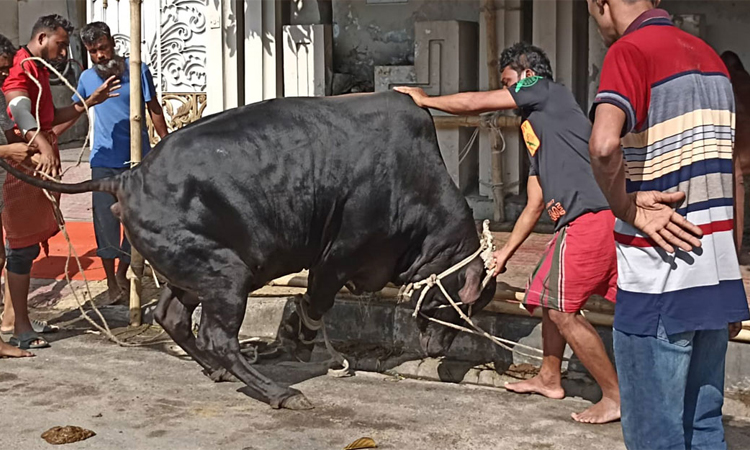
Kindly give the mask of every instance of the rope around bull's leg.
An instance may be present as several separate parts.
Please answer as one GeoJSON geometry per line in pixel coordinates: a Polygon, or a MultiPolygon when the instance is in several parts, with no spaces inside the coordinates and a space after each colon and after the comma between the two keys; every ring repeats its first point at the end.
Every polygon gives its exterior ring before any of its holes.
{"type": "MultiPolygon", "coordinates": [[[[312,331],[322,330],[325,346],[332,358],[326,362],[334,362],[339,364],[343,367],[340,369],[335,369],[329,368],[328,374],[335,377],[344,377],[351,376],[350,365],[348,359],[334,348],[328,337],[325,322],[323,318],[319,320],[315,320],[309,317],[306,307],[307,302],[305,296],[296,298],[295,305],[300,320],[300,331],[303,326],[312,331]]],[[[303,337],[301,330],[299,337],[300,341],[306,344],[312,342],[306,342],[303,337]]]]}

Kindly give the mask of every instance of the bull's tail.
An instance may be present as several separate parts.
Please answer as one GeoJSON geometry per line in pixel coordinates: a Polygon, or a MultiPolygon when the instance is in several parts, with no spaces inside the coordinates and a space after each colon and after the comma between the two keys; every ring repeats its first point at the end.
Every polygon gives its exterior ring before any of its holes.
{"type": "Polygon", "coordinates": [[[3,158],[0,158],[0,166],[17,178],[29,184],[46,190],[68,194],[73,194],[97,191],[110,193],[116,196],[120,188],[121,175],[97,180],[91,180],[78,183],[70,184],[61,183],[42,179],[29,175],[8,164],[3,158]]]}

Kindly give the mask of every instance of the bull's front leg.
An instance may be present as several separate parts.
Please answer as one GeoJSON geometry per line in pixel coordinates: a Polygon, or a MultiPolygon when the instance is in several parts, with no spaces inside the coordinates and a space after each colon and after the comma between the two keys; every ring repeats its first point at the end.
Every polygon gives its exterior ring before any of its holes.
{"type": "Polygon", "coordinates": [[[308,290],[306,294],[295,298],[295,310],[285,321],[282,325],[279,335],[280,340],[283,346],[298,359],[306,362],[310,360],[314,346],[314,340],[323,325],[322,320],[323,315],[333,306],[336,295],[344,285],[344,281],[332,275],[336,271],[320,268],[311,271],[308,280],[308,290]]]}
{"type": "Polygon", "coordinates": [[[156,322],[160,324],[165,331],[184,351],[204,368],[204,373],[215,382],[230,381],[237,381],[213,356],[197,349],[194,335],[191,330],[191,315],[199,303],[196,296],[180,289],[173,288],[169,285],[165,286],[154,314],[156,322]]]}

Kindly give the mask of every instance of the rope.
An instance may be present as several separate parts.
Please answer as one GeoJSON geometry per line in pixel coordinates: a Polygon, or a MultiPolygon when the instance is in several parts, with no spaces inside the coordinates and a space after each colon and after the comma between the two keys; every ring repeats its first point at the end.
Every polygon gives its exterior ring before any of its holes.
{"type": "Polygon", "coordinates": [[[492,254],[495,249],[492,235],[489,229],[489,220],[484,220],[480,248],[471,255],[438,275],[434,273],[424,280],[407,285],[403,290],[403,296],[409,298],[416,289],[424,288],[418,300],[412,317],[416,318],[420,315],[430,321],[451,328],[486,338],[502,348],[529,358],[540,360],[544,358],[519,351],[516,347],[525,349],[543,354],[543,350],[489,334],[474,323],[469,316],[465,314],[444,287],[441,280],[467,265],[477,257],[481,257],[488,272],[480,287],[482,291],[492,278],[492,270],[495,264],[492,254]],[[428,291],[436,285],[448,301],[450,305],[442,305],[437,308],[451,307],[459,313],[460,318],[470,325],[473,329],[443,321],[426,315],[421,312],[422,303],[428,291]]]}
{"type": "MultiPolygon", "coordinates": [[[[316,320],[310,318],[307,312],[305,296],[303,296],[295,302],[296,310],[300,318],[300,328],[303,325],[312,331],[322,330],[325,346],[331,357],[330,361],[340,364],[343,368],[339,369],[329,368],[328,375],[340,378],[352,375],[348,359],[334,348],[328,337],[325,324],[324,319],[316,320]]],[[[308,344],[312,342],[306,342],[301,332],[299,338],[302,343],[308,344]]]]}
{"type": "MultiPolygon", "coordinates": [[[[106,320],[97,307],[95,303],[84,271],[78,255],[73,246],[65,225],[61,210],[57,201],[47,190],[43,190],[44,194],[50,201],[53,207],[58,227],[68,243],[68,253],[65,266],[65,276],[68,286],[72,293],[83,318],[110,340],[118,345],[125,347],[136,347],[145,345],[146,343],[137,344],[124,342],[112,333],[106,320]],[[101,326],[89,317],[83,307],[86,301],[85,297],[83,302],[79,299],[77,291],[73,286],[68,270],[71,256],[75,258],[79,271],[83,278],[87,295],[93,310],[102,322],[103,326],[101,326]]],[[[40,57],[29,57],[20,62],[25,74],[37,85],[39,92],[36,101],[36,114],[37,128],[29,143],[34,141],[41,131],[41,126],[39,117],[42,88],[41,83],[23,66],[26,61],[38,61],[44,65],[61,79],[65,85],[81,99],[85,99],[80,94],[56,68],[40,57]]],[[[80,152],[77,166],[81,164],[82,158],[92,133],[92,124],[89,120],[89,129],[80,152]]],[[[60,180],[50,176],[43,172],[37,172],[34,168],[34,173],[53,181],[59,182],[60,180]]],[[[89,110],[88,106],[83,100],[83,105],[88,116],[89,110]]]]}

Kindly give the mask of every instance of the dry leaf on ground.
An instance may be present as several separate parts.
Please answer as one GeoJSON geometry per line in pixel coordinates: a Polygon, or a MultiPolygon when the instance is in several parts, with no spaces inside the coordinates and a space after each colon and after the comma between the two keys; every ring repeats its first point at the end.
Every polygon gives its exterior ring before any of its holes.
{"type": "Polygon", "coordinates": [[[344,450],[351,450],[366,449],[377,448],[377,445],[373,439],[368,437],[364,437],[357,440],[348,445],[344,450]]]}

